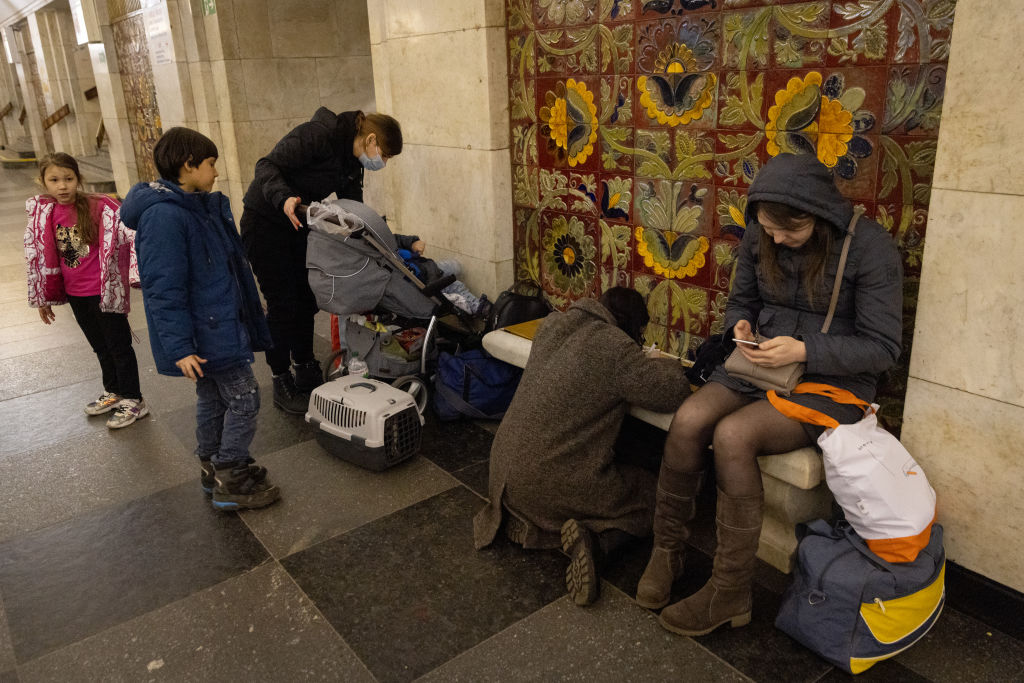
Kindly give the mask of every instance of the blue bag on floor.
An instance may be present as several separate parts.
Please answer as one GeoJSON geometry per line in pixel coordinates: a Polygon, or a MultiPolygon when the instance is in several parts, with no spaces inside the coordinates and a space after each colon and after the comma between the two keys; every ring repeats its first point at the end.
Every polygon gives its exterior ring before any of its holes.
{"type": "Polygon", "coordinates": [[[465,417],[480,419],[500,420],[511,402],[517,388],[522,373],[521,369],[492,357],[481,348],[452,355],[443,351],[439,356],[437,374],[435,380],[434,403],[435,411],[440,419],[449,421],[465,417]]]}
{"type": "Polygon", "coordinates": [[[798,564],[791,584],[785,594],[774,625],[826,660],[850,673],[861,673],[879,661],[895,656],[921,639],[936,622],[945,602],[943,531],[939,524],[933,524],[928,544],[911,563],[889,563],[876,556],[845,520],[831,526],[822,519],[797,526],[797,536],[802,536],[798,548],[798,564]]]}

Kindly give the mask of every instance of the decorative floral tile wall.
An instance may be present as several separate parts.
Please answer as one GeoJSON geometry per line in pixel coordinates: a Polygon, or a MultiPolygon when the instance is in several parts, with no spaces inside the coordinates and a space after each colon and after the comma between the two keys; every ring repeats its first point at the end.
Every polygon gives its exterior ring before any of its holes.
{"type": "Polygon", "coordinates": [[[811,2],[756,0],[507,0],[507,15],[516,271],[518,279],[539,282],[555,305],[563,309],[578,297],[595,296],[615,285],[630,286],[645,295],[652,319],[647,340],[673,353],[685,354],[721,328],[738,244],[744,232],[746,193],[754,174],[767,159],[782,152],[814,154],[833,170],[843,193],[890,229],[903,254],[906,277],[905,353],[899,370],[889,376],[882,394],[891,420],[898,423],[904,390],[955,0],[818,0],[811,2]]]}

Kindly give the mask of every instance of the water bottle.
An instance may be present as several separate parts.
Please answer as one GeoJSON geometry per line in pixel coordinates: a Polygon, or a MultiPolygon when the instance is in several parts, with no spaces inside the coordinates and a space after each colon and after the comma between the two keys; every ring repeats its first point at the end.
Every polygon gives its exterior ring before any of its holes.
{"type": "Polygon", "coordinates": [[[353,376],[368,377],[369,375],[368,367],[365,361],[359,358],[358,352],[353,352],[350,360],[348,364],[348,374],[353,376]]]}

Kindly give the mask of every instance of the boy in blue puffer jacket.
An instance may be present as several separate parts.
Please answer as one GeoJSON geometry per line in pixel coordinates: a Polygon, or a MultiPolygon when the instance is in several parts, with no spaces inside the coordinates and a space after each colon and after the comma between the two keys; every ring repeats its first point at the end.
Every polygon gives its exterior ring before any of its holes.
{"type": "Polygon", "coordinates": [[[196,452],[201,464],[203,489],[211,494],[214,507],[224,510],[260,508],[279,500],[280,490],[268,481],[266,469],[255,465],[248,451],[255,432],[260,399],[252,367],[254,352],[267,349],[271,343],[269,330],[253,278],[225,195],[210,191],[218,175],[215,166],[219,151],[213,142],[196,131],[176,126],[165,133],[154,147],[154,160],[162,179],[149,183],[138,183],[127,193],[120,215],[125,225],[137,231],[136,247],[150,341],[159,374],[187,377],[196,383],[197,403],[196,452]]]}

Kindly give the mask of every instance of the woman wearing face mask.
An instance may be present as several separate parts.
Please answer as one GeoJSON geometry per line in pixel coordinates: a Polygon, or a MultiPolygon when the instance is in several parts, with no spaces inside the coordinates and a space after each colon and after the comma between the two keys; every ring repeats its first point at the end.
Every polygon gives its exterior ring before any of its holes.
{"type": "Polygon", "coordinates": [[[333,192],[338,198],[362,201],[363,170],[382,170],[389,159],[401,152],[403,143],[400,125],[394,118],[383,114],[353,111],[336,114],[321,106],[309,122],[299,125],[278,142],[271,152],[256,162],[255,176],[244,197],[240,227],[242,240],[266,303],[273,344],[265,355],[273,373],[274,405],[288,413],[305,414],[310,393],[322,380],[321,369],[313,354],[313,320],[318,308],[307,281],[306,246],[308,231],[294,212],[298,204],[322,200],[333,192]]]}

